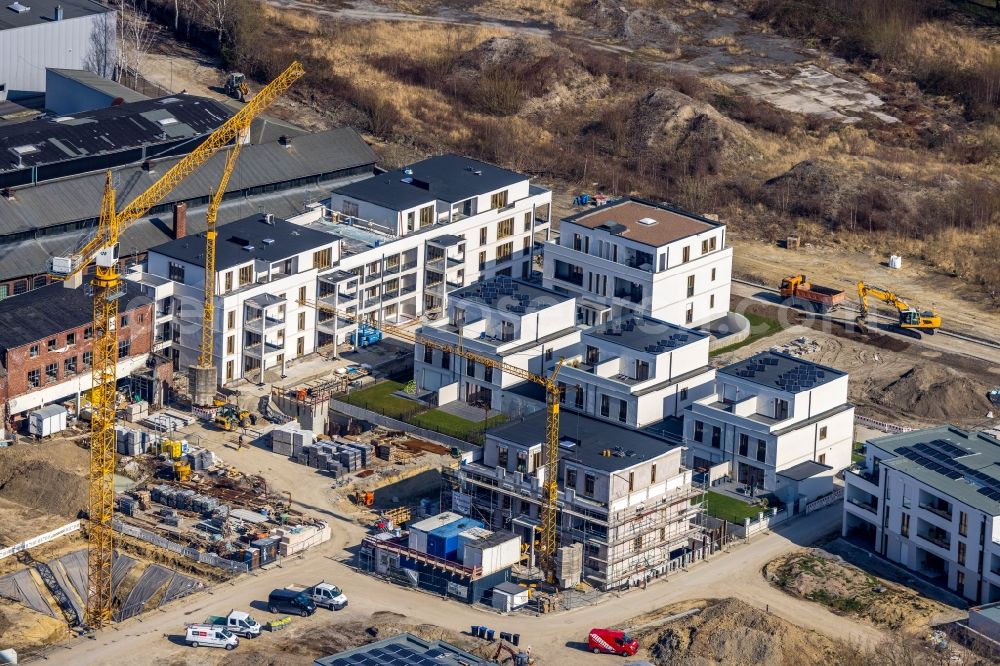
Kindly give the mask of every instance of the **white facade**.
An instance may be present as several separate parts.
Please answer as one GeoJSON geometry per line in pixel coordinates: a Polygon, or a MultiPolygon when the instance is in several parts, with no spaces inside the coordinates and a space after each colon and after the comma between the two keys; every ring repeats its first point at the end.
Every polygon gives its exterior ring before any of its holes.
{"type": "Polygon", "coordinates": [[[637,200],[625,199],[564,219],[561,224],[559,238],[546,244],[544,254],[544,283],[546,287],[562,289],[578,295],[578,318],[584,324],[600,324],[610,317],[632,312],[683,326],[701,326],[724,316],[729,309],[732,260],[732,248],[726,245],[726,226],[715,221],[671,208],[637,200]]]}
{"type": "MultiPolygon", "coordinates": [[[[339,259],[339,238],[313,233],[314,242],[298,251],[278,257],[281,252],[267,254],[264,260],[247,251],[245,261],[220,265],[215,275],[213,363],[217,369],[219,385],[224,385],[249,375],[256,379],[260,369],[281,367],[283,363],[313,353],[317,337],[317,316],[315,308],[299,302],[316,300],[319,272],[339,259]]],[[[197,364],[201,343],[203,314],[204,270],[201,256],[195,261],[185,261],[152,248],[148,254],[144,272],[134,272],[127,277],[142,285],[146,294],[156,299],[154,308],[156,351],[167,353],[178,369],[197,364]]],[[[249,221],[264,225],[263,216],[258,215],[219,228],[219,245],[225,243],[236,227],[249,221]]],[[[287,221],[275,220],[276,249],[285,245],[289,225],[287,221]]],[[[322,213],[316,209],[301,216],[300,223],[315,220],[322,213]]],[[[192,245],[204,244],[204,239],[200,236],[188,238],[192,245]]]]}
{"type": "Polygon", "coordinates": [[[690,405],[684,416],[684,440],[689,449],[688,465],[696,469],[731,460],[734,480],[768,491],[774,491],[778,485],[776,473],[808,460],[840,470],[849,466],[853,440],[853,406],[848,401],[848,377],[845,373],[784,354],[765,352],[717,371],[715,393],[690,405]]]}
{"type": "MultiPolygon", "coordinates": [[[[575,303],[572,298],[515,280],[492,278],[449,294],[448,318],[418,328],[418,335],[449,345],[453,345],[529,372],[542,374],[546,361],[563,357],[580,340],[580,331],[574,324],[575,303]],[[491,299],[483,294],[495,288],[499,297],[491,299]],[[510,294],[503,294],[505,283],[510,285],[510,294]],[[518,295],[528,300],[517,300],[518,295]]],[[[522,402],[504,391],[524,382],[523,378],[461,358],[418,343],[415,349],[414,374],[419,389],[438,392],[438,405],[461,399],[472,404],[487,402],[492,410],[517,413],[522,402]]]]}
{"type": "Polygon", "coordinates": [[[568,406],[596,417],[640,428],[668,417],[681,418],[685,409],[695,401],[710,395],[714,389],[715,371],[708,364],[710,339],[708,334],[640,316],[630,315],[591,328],[583,333],[580,341],[565,361],[559,375],[559,382],[564,388],[563,402],[568,406]]]}
{"type": "Polygon", "coordinates": [[[983,433],[970,433],[948,425],[870,440],[867,444],[866,458],[863,464],[845,474],[845,490],[843,535],[978,604],[1000,601],[1000,500],[1000,491],[983,494],[1000,487],[1000,441],[983,433]],[[960,470],[952,478],[929,468],[943,461],[945,465],[960,470]],[[940,456],[927,450],[941,450],[942,443],[967,449],[961,456],[947,449],[940,456]],[[914,453],[921,455],[931,463],[918,462],[914,453]]]}

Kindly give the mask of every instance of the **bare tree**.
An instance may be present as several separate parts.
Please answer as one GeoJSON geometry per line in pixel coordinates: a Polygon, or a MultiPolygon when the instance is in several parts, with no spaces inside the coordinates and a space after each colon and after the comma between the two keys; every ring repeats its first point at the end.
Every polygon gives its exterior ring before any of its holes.
{"type": "Polygon", "coordinates": [[[114,12],[106,12],[99,15],[93,24],[89,38],[88,51],[84,60],[84,68],[106,78],[114,78],[116,62],[118,57],[116,50],[116,29],[114,12]]]}
{"type": "Polygon", "coordinates": [[[124,0],[120,6],[118,26],[119,55],[118,59],[121,70],[126,74],[132,72],[134,86],[137,82],[144,56],[148,51],[152,41],[153,35],[148,16],[138,7],[138,0],[124,0]]]}

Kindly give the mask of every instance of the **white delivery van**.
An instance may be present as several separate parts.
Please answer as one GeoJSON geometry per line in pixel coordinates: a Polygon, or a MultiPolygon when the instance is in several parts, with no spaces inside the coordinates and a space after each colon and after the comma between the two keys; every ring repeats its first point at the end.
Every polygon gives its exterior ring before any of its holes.
{"type": "Polygon", "coordinates": [[[229,651],[237,647],[239,643],[239,638],[235,635],[223,627],[200,624],[187,626],[186,641],[191,647],[209,646],[207,647],[223,647],[229,651]]]}

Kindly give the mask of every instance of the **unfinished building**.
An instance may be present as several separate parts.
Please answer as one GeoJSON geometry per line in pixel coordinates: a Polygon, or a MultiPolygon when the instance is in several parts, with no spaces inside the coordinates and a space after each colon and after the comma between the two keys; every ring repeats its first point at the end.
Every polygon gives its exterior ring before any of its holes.
{"type": "MultiPolygon", "coordinates": [[[[602,590],[627,587],[670,572],[703,557],[714,548],[702,529],[702,502],[691,502],[702,494],[702,488],[692,484],[692,471],[682,466],[683,447],[673,447],[655,436],[580,414],[564,412],[560,421],[559,505],[559,545],[583,544],[582,578],[602,590]]],[[[533,546],[539,529],[543,479],[542,442],[545,431],[545,412],[538,412],[488,432],[480,457],[458,469],[460,489],[455,495],[456,505],[468,506],[470,515],[483,521],[489,527],[514,531],[529,545],[529,560],[534,558],[533,546]]]]}

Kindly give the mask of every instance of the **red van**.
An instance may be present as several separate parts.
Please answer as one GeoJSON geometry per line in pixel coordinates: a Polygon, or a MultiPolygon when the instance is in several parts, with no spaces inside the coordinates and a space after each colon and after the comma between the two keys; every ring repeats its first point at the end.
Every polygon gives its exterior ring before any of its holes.
{"type": "Polygon", "coordinates": [[[588,649],[597,654],[601,653],[616,654],[623,656],[635,656],[639,646],[637,641],[621,631],[609,629],[594,628],[590,632],[588,638],[588,649]]]}

